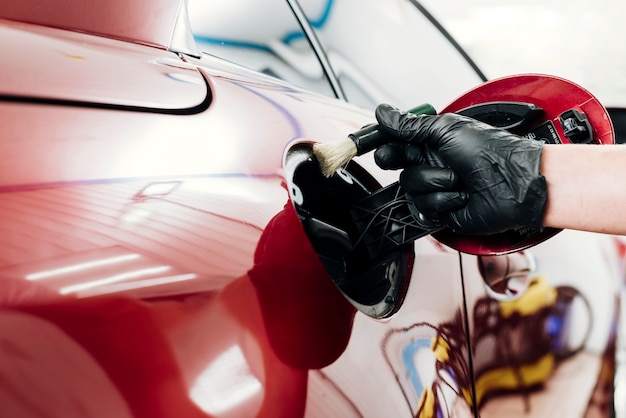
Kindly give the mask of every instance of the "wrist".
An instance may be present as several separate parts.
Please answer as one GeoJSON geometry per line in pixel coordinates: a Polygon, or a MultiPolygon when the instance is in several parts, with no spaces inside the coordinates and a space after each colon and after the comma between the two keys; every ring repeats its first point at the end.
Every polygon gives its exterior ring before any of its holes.
{"type": "Polygon", "coordinates": [[[522,214],[522,219],[526,220],[526,225],[535,229],[542,229],[544,225],[544,219],[548,203],[548,192],[547,181],[542,171],[543,155],[545,146],[542,143],[537,146],[533,142],[533,146],[528,149],[524,154],[527,159],[529,180],[526,186],[524,199],[521,206],[522,214]]]}
{"type": "Polygon", "coordinates": [[[566,145],[545,145],[542,156],[541,171],[547,181],[548,200],[544,216],[544,225],[549,227],[621,234],[626,234],[626,226],[623,215],[623,209],[626,205],[626,176],[621,175],[626,159],[626,148],[621,145],[612,146],[592,144],[586,145],[568,144],[566,145]]]}

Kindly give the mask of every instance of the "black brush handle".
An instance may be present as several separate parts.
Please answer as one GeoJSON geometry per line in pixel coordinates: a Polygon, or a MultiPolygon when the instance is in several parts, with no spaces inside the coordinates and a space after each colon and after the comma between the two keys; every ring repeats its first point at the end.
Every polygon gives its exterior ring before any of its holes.
{"type": "MultiPolygon", "coordinates": [[[[348,136],[355,144],[357,151],[356,155],[362,155],[375,149],[384,144],[387,138],[380,133],[378,124],[372,124],[364,127],[357,131],[352,133],[348,136]]],[[[432,105],[425,103],[409,110],[408,112],[417,115],[425,114],[432,115],[436,115],[437,113],[435,109],[432,105]]]]}

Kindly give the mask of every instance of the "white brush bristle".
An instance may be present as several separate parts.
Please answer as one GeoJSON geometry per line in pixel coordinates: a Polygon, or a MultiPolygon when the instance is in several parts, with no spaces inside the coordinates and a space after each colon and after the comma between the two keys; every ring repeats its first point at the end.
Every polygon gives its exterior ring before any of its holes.
{"type": "Polygon", "coordinates": [[[322,173],[327,177],[331,177],[340,168],[346,165],[358,152],[353,140],[349,138],[346,138],[341,140],[324,143],[318,143],[313,146],[313,151],[318,160],[322,173]]]}

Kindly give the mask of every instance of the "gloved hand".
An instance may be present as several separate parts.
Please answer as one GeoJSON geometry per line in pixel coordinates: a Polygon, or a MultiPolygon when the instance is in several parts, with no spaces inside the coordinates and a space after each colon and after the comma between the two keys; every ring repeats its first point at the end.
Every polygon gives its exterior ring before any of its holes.
{"type": "Polygon", "coordinates": [[[426,216],[436,219],[459,233],[487,235],[521,227],[542,228],[542,221],[547,199],[546,180],[539,171],[543,142],[524,138],[475,120],[455,114],[431,115],[415,115],[401,111],[383,103],[376,108],[376,115],[381,131],[389,137],[389,143],[378,148],[375,154],[376,164],[385,169],[403,168],[399,183],[413,201],[417,209],[426,216]]]}

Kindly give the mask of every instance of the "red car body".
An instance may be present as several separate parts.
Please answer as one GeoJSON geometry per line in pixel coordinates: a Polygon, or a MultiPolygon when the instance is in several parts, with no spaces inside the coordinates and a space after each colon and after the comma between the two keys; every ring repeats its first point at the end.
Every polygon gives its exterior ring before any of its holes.
{"type": "MultiPolygon", "coordinates": [[[[152,0],[139,2],[62,0],[53,3],[5,1],[0,9],[2,63],[0,67],[0,147],[3,157],[0,182],[0,417],[116,417],[474,416],[512,416],[517,413],[558,416],[608,409],[613,374],[619,259],[610,237],[570,238],[577,248],[565,257],[558,249],[569,248],[555,237],[539,249],[537,259],[554,261],[546,276],[532,276],[528,253],[482,259],[448,249],[429,236],[418,240],[412,248],[404,301],[387,319],[375,318],[335,285],[306,234],[291,201],[286,157],[303,138],[335,139],[372,121],[371,111],[303,89],[199,52],[185,30],[186,2],[152,0]],[[577,271],[582,275],[594,274],[598,296],[590,302],[582,289],[549,276],[578,255],[585,257],[588,266],[577,271]],[[527,279],[524,296],[514,300],[491,297],[482,280],[510,275],[527,279]],[[568,324],[574,301],[583,302],[581,326],[568,324]],[[607,306],[600,326],[590,315],[590,304],[607,306]],[[583,331],[575,347],[564,346],[576,329],[583,331]],[[595,331],[597,343],[587,343],[595,331]]],[[[373,165],[363,160],[365,169],[375,172],[373,165]]]]}

